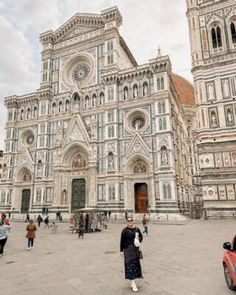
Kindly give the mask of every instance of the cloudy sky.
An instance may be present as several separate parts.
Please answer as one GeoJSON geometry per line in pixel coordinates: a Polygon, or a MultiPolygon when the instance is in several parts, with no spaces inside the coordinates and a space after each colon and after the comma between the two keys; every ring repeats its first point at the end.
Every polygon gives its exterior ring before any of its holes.
{"type": "Polygon", "coordinates": [[[190,70],[191,66],[187,20],[185,15],[186,11],[186,0],[78,0],[0,0],[0,35],[1,39],[0,54],[0,150],[3,146],[5,117],[6,112],[3,103],[4,97],[15,94],[18,95],[33,92],[39,87],[40,57],[40,51],[39,34],[50,29],[55,30],[78,11],[85,12],[100,13],[100,11],[116,4],[119,8],[123,17],[123,25],[120,31],[133,54],[139,64],[145,63],[151,58],[157,56],[157,48],[160,46],[163,55],[168,54],[171,60],[174,72],[183,76],[191,81],[192,78],[190,70]]]}

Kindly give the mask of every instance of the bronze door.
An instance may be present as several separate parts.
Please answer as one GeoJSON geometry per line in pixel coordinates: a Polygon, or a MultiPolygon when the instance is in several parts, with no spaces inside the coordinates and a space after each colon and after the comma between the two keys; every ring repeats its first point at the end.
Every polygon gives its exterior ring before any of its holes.
{"type": "Polygon", "coordinates": [[[136,184],[135,185],[135,212],[138,213],[147,213],[148,205],[148,195],[147,184],[145,183],[138,183],[136,184]]]}
{"type": "Polygon", "coordinates": [[[30,198],[31,190],[29,189],[23,189],[22,192],[21,210],[21,213],[28,213],[30,206],[30,198]]]}
{"type": "Polygon", "coordinates": [[[71,212],[77,211],[75,210],[85,208],[85,199],[86,185],[85,179],[74,179],[72,182],[72,195],[71,212]]]}

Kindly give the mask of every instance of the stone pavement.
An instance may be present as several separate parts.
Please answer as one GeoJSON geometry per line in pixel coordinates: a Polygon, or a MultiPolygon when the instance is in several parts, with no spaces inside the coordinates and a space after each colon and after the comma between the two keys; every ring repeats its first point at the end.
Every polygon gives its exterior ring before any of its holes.
{"type": "MultiPolygon", "coordinates": [[[[0,294],[15,295],[116,295],[133,294],[124,278],[123,260],[119,254],[119,241],[122,224],[109,224],[107,230],[100,233],[85,234],[84,240],[79,240],[76,234],[68,234],[68,224],[59,224],[59,229],[56,234],[52,234],[43,228],[38,229],[34,250],[26,252],[25,223],[19,222],[12,222],[12,230],[5,248],[5,255],[0,258],[0,294]]],[[[142,262],[144,280],[136,282],[139,287],[139,294],[156,295],[216,295],[233,294],[226,286],[223,273],[222,260],[223,253],[222,244],[226,241],[231,241],[235,233],[235,225],[236,221],[232,220],[195,220],[185,225],[156,225],[152,223],[149,227],[150,235],[144,238],[143,247],[144,258],[142,262]]]]}

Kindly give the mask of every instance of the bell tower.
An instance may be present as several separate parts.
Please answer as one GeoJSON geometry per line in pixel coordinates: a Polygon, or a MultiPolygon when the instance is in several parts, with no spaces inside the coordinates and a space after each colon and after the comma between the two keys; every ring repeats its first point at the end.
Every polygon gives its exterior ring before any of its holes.
{"type": "Polygon", "coordinates": [[[236,4],[234,0],[187,0],[187,16],[189,28],[192,62],[192,70],[194,81],[196,104],[197,130],[197,147],[200,171],[201,184],[204,206],[209,217],[217,214],[232,215],[236,213],[236,101],[236,4]]]}

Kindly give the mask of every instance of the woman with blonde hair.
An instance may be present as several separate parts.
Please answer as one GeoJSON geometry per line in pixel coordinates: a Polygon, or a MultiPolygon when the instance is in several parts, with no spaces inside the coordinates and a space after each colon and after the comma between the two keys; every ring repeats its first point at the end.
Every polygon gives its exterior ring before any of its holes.
{"type": "Polygon", "coordinates": [[[26,233],[26,237],[28,240],[28,251],[32,249],[33,248],[35,236],[36,236],[35,233],[37,230],[37,228],[33,220],[31,219],[30,218],[29,223],[26,228],[27,234],[26,233]]]}

